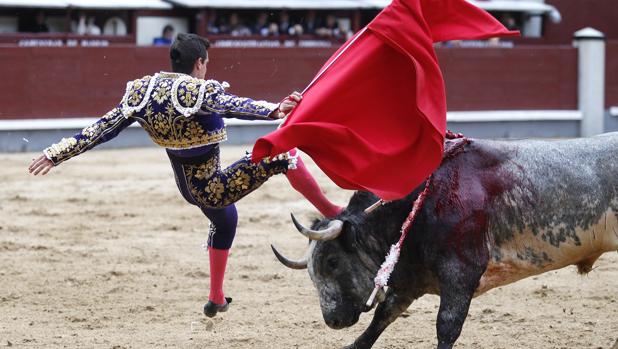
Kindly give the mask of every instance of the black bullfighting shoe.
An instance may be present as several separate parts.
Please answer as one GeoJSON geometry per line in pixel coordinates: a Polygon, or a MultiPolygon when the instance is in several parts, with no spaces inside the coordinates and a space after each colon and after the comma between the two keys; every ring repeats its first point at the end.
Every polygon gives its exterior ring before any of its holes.
{"type": "Polygon", "coordinates": [[[228,297],[225,297],[226,302],[223,304],[217,304],[209,300],[204,306],[204,314],[208,317],[213,317],[219,312],[225,312],[229,309],[229,305],[232,301],[232,298],[228,297]]]}

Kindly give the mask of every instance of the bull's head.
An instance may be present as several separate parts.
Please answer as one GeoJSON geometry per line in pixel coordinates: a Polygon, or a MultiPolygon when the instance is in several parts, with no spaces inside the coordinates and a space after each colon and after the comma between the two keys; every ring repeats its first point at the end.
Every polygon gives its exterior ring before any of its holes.
{"type": "MultiPolygon", "coordinates": [[[[358,320],[362,312],[370,310],[365,304],[374,287],[373,279],[384,257],[384,252],[388,247],[387,243],[378,242],[371,234],[367,234],[364,223],[365,217],[361,210],[354,211],[349,208],[333,220],[325,219],[315,222],[309,229],[300,224],[292,214],[292,220],[298,231],[305,236],[310,239],[309,249],[305,257],[299,260],[292,260],[282,255],[273,246],[273,251],[280,262],[291,269],[302,269],[307,268],[311,279],[318,292],[323,318],[328,326],[335,329],[340,329],[354,325],[358,320]]],[[[379,302],[384,296],[381,292],[377,298],[379,302]]]]}

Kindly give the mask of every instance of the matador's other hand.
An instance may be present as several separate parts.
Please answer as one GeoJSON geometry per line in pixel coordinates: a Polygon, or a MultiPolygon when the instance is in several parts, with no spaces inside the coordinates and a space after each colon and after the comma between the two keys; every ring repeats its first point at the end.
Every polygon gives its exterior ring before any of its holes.
{"type": "Polygon", "coordinates": [[[50,160],[43,154],[37,158],[32,160],[32,162],[29,167],[29,173],[36,175],[40,174],[42,175],[46,175],[54,165],[54,163],[50,160]]]}
{"type": "Polygon", "coordinates": [[[279,106],[279,113],[276,114],[277,118],[282,118],[288,115],[298,104],[302,98],[302,95],[298,92],[295,91],[283,100],[279,106]]]}

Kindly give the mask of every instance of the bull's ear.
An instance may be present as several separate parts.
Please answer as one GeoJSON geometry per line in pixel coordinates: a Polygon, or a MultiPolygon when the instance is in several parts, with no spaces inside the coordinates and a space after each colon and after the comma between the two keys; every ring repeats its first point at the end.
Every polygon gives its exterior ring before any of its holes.
{"type": "Polygon", "coordinates": [[[358,191],[354,193],[354,194],[350,200],[346,209],[346,211],[353,213],[359,213],[364,212],[364,210],[372,204],[376,202],[379,198],[370,192],[358,191]]]}

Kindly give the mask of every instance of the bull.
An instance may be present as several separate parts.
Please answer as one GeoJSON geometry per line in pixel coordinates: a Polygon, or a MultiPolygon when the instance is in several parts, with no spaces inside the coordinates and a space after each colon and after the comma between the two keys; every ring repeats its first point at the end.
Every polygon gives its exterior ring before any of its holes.
{"type": "Polygon", "coordinates": [[[377,305],[371,324],[348,348],[371,348],[382,332],[416,299],[425,294],[439,294],[440,302],[436,326],[439,349],[452,348],[459,336],[473,298],[493,288],[512,283],[524,278],[573,265],[583,274],[590,271],[595,261],[605,252],[618,251],[618,132],[594,137],[569,140],[529,140],[507,141],[471,140],[464,145],[462,139],[446,141],[445,150],[458,145],[462,149],[458,155],[444,159],[440,167],[434,172],[428,195],[402,247],[400,259],[390,278],[388,290],[380,293],[371,307],[364,304],[374,287],[373,279],[390,247],[399,238],[401,226],[422,188],[418,188],[405,198],[382,206],[367,215],[363,210],[378,200],[374,195],[364,192],[355,192],[344,211],[333,220],[324,219],[315,222],[311,228],[305,228],[292,216],[296,228],[311,240],[307,256],[301,260],[292,260],[282,255],[273,247],[276,257],[286,266],[297,269],[306,268],[317,291],[324,320],[330,328],[339,329],[354,325],[362,314],[377,305]]]}

